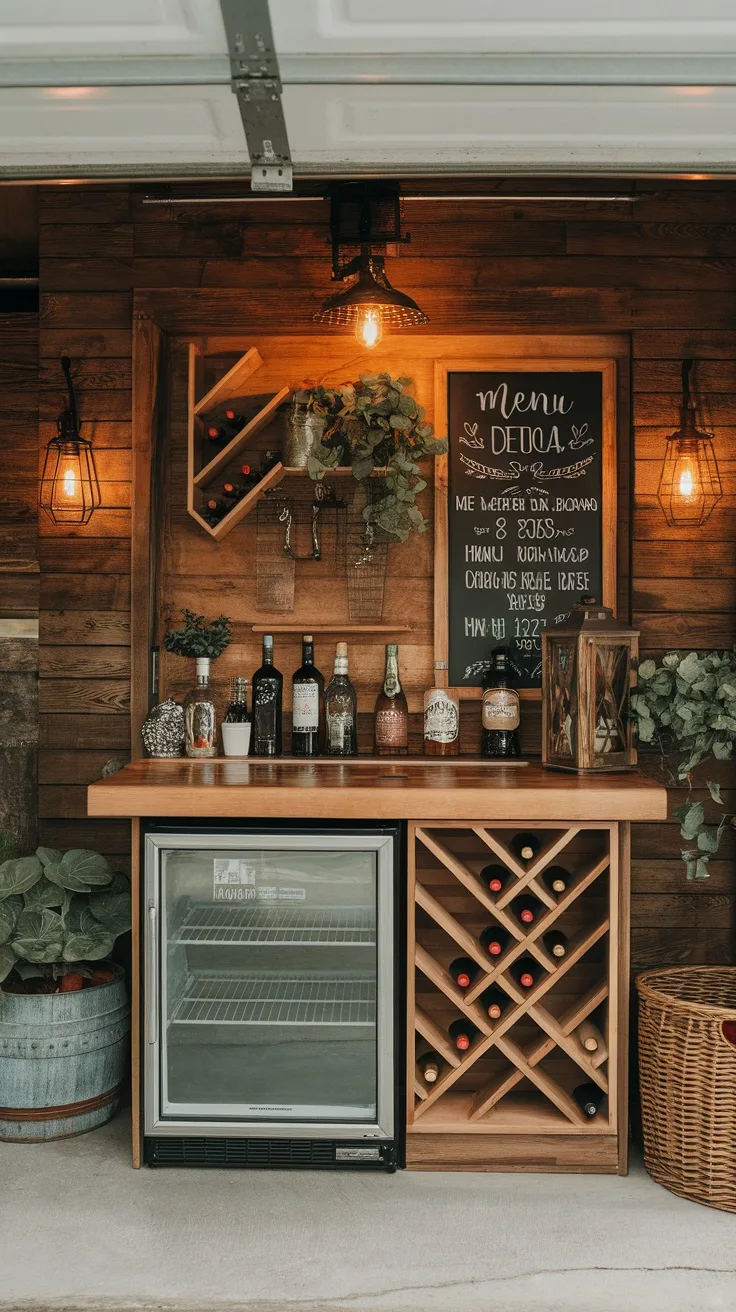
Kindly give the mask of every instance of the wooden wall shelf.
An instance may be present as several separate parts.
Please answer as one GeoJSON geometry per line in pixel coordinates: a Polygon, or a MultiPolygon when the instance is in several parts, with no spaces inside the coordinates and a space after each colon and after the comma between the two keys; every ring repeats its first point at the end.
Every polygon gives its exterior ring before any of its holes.
{"type": "Polygon", "coordinates": [[[627,1126],[624,1085],[626,1028],[621,1019],[619,845],[617,824],[523,824],[540,838],[541,850],[529,866],[514,857],[508,842],[519,826],[444,823],[409,826],[409,879],[407,1164],[416,1169],[533,1169],[625,1171],[627,1126]],[[478,940],[486,924],[506,930],[510,942],[495,965],[478,940]],[[589,1118],[572,1097],[573,1088],[586,1082],[594,1085],[605,1095],[596,1115],[589,1118]],[[495,897],[479,880],[480,871],[486,864],[504,865],[514,880],[495,897]],[[447,1033],[452,1020],[469,1018],[477,1030],[469,1051],[457,1052],[447,1033]],[[529,992],[516,982],[509,970],[521,956],[531,958],[542,972],[529,992]],[[465,991],[456,984],[448,969],[453,957],[469,957],[480,971],[465,991]],[[542,877],[547,866],[563,865],[572,878],[559,897],[549,891],[542,877]],[[509,1002],[498,1019],[490,1019],[481,999],[492,984],[504,991],[509,1002]],[[528,927],[514,913],[514,901],[522,893],[534,895],[539,905],[537,917],[528,927]],[[425,1084],[418,1061],[429,1047],[443,1059],[436,1083],[425,1084]],[[566,954],[557,960],[545,947],[544,937],[553,927],[566,935],[566,954]],[[576,1030],[590,1019],[601,1035],[597,1052],[588,1052],[576,1030]],[[514,1136],[515,1150],[504,1150],[505,1166],[498,1165],[494,1136],[514,1136]],[[545,1143],[551,1163],[545,1166],[545,1143]]]}
{"type": "Polygon", "coordinates": [[[204,416],[227,401],[242,394],[242,385],[264,362],[255,346],[246,351],[230,370],[200,399],[196,399],[202,372],[202,357],[196,344],[190,342],[188,365],[188,512],[208,535],[218,541],[225,537],[254,507],[265,493],[278,484],[288,472],[307,472],[287,470],[279,461],[213,528],[197,510],[195,490],[202,492],[241,452],[250,440],[272,421],[279,407],[292,395],[293,386],[283,386],[212,459],[197,470],[199,450],[204,439],[204,416]]]}

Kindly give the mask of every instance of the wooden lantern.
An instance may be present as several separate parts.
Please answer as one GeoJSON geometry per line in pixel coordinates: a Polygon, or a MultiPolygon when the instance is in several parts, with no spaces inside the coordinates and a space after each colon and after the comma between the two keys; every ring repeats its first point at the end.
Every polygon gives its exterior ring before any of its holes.
{"type": "Polygon", "coordinates": [[[567,620],[542,634],[542,759],[545,766],[577,772],[627,770],[636,764],[636,754],[632,745],[630,699],[638,655],[638,632],[617,621],[609,608],[584,599],[582,603],[575,605],[567,620]]]}

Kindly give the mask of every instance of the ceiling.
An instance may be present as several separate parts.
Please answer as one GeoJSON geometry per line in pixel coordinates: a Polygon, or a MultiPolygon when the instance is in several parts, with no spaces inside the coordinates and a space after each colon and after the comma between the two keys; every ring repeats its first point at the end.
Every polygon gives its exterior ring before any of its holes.
{"type": "MultiPolygon", "coordinates": [[[[296,0],[270,0],[270,16],[283,93],[283,111],[295,176],[448,173],[736,172],[736,6],[727,0],[615,0],[505,0],[296,0]]],[[[228,45],[219,0],[64,0],[5,0],[0,11],[0,178],[39,178],[240,176],[250,171],[238,100],[231,89],[228,45]]],[[[239,0],[245,14],[263,0],[239,0]]]]}

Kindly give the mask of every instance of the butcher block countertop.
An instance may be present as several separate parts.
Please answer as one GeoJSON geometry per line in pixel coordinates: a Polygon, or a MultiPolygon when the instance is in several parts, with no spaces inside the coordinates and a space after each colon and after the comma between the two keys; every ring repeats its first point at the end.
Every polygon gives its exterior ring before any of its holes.
{"type": "Polygon", "coordinates": [[[342,762],[326,759],[310,761],[218,758],[214,760],[139,760],[88,787],[88,815],[99,817],[182,817],[207,821],[219,818],[454,821],[532,820],[635,821],[664,820],[667,813],[666,789],[638,772],[581,776],[543,769],[539,763],[506,763],[454,760],[353,759],[342,762]]]}

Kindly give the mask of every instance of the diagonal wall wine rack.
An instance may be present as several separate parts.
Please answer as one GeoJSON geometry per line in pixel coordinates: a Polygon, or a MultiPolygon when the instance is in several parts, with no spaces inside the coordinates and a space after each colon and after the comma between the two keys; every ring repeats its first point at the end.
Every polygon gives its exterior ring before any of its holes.
{"type": "Polygon", "coordinates": [[[532,824],[522,826],[536,835],[541,847],[530,864],[516,859],[509,845],[520,825],[425,823],[410,826],[407,1121],[407,1165],[429,1169],[449,1166],[473,1169],[625,1170],[626,1117],[618,1106],[626,1054],[622,1052],[620,935],[622,904],[618,824],[532,824]],[[490,958],[478,939],[487,924],[508,931],[508,944],[499,959],[490,958]],[[500,894],[492,894],[478,876],[487,864],[504,865],[513,878],[500,894]],[[453,957],[470,957],[479,970],[468,989],[461,989],[447,969],[453,957]],[[458,1053],[448,1032],[452,1020],[470,1019],[476,1030],[469,1050],[458,1053]],[[514,977],[510,967],[522,956],[537,964],[537,978],[528,992],[514,977]],[[490,1020],[481,998],[493,984],[509,999],[499,1019],[490,1020]],[[522,892],[536,897],[539,909],[532,925],[521,924],[513,905],[522,892]],[[598,1110],[592,1118],[579,1106],[572,1091],[584,1083],[597,1089],[598,1110]],[[551,893],[542,876],[552,865],[563,865],[570,875],[565,892],[551,893]],[[429,1048],[440,1056],[440,1072],[435,1084],[425,1082],[418,1060],[429,1048]],[[565,956],[554,957],[543,942],[552,928],[564,934],[565,956]],[[592,1022],[600,1042],[592,1053],[577,1032],[583,1022],[592,1022]]]}

